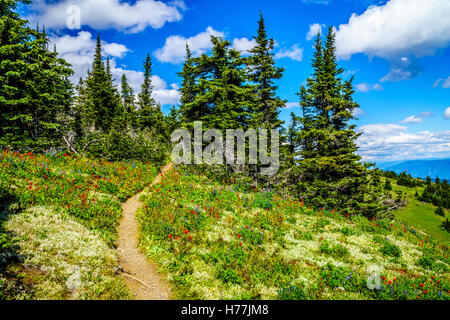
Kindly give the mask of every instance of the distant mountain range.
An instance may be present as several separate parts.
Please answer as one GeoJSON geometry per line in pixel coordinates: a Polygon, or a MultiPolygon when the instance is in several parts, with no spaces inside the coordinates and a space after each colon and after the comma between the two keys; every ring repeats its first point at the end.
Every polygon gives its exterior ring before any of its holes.
{"type": "Polygon", "coordinates": [[[396,161],[380,163],[377,163],[377,167],[385,171],[393,171],[399,173],[406,171],[414,177],[424,179],[428,176],[434,179],[438,176],[441,180],[444,179],[450,180],[450,157],[445,159],[435,159],[400,161],[396,161]]]}

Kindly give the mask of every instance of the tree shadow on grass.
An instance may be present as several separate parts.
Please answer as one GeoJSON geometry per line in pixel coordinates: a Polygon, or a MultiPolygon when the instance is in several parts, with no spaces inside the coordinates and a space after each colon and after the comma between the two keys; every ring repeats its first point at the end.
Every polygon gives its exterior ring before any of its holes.
{"type": "Polygon", "coordinates": [[[20,271],[22,269],[20,266],[26,258],[19,253],[19,247],[15,238],[14,234],[5,229],[4,225],[10,215],[20,213],[22,210],[18,204],[17,199],[13,193],[6,189],[0,186],[0,265],[0,300],[6,300],[15,299],[19,293],[25,290],[26,285],[23,280],[23,277],[20,271]],[[18,266],[18,268],[11,268],[14,266],[18,266]]]}

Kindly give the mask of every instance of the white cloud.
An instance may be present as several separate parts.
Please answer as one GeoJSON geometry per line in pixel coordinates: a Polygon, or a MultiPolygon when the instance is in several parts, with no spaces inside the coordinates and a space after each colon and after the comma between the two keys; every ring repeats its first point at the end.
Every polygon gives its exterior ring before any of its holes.
{"type": "Polygon", "coordinates": [[[324,24],[315,23],[309,25],[309,30],[306,36],[306,38],[308,41],[313,39],[313,38],[317,36],[318,33],[322,33],[322,28],[326,27],[325,26],[324,24]]]}
{"type": "Polygon", "coordinates": [[[411,116],[401,121],[400,123],[410,124],[414,124],[421,123],[423,122],[422,118],[415,116],[411,116]]]}
{"type": "Polygon", "coordinates": [[[373,85],[366,83],[361,83],[356,85],[356,89],[360,92],[364,92],[364,93],[372,91],[382,91],[385,89],[379,84],[373,84],[373,85]]]}
{"type": "Polygon", "coordinates": [[[281,49],[278,53],[275,54],[275,58],[278,59],[285,58],[289,58],[295,61],[302,61],[303,57],[303,53],[304,49],[303,48],[299,48],[298,44],[294,44],[290,49],[284,49],[286,48],[281,49]]]}
{"type": "Polygon", "coordinates": [[[401,123],[410,124],[414,124],[423,123],[423,118],[432,117],[435,115],[433,113],[429,111],[426,111],[421,113],[417,116],[412,116],[408,117],[400,122],[401,123]]]}
{"type": "Polygon", "coordinates": [[[299,103],[297,102],[288,102],[287,104],[286,102],[285,109],[288,109],[300,107],[299,103]]]}
{"type": "Polygon", "coordinates": [[[196,35],[189,38],[184,37],[179,35],[173,35],[168,37],[163,47],[155,51],[155,55],[159,61],[169,63],[177,64],[183,62],[186,54],[186,43],[188,44],[193,56],[199,56],[207,51],[212,48],[211,36],[224,37],[224,33],[219,31],[214,30],[212,27],[208,26],[205,32],[202,32],[196,35]]]}
{"type": "Polygon", "coordinates": [[[33,1],[32,7],[35,13],[27,18],[32,22],[39,21],[40,25],[45,25],[47,29],[64,29],[70,16],[67,12],[68,8],[73,5],[77,5],[80,9],[81,17],[81,25],[85,26],[89,26],[95,29],[102,30],[112,28],[131,33],[136,33],[145,30],[148,26],[157,29],[163,27],[165,23],[170,22],[180,21],[182,17],[181,11],[185,9],[184,1],[176,1],[167,4],[161,1],[151,0],[138,0],[132,4],[119,0],[79,0],[75,1],[69,0],[48,3],[44,0],[33,1]]]}
{"type": "Polygon", "coordinates": [[[355,53],[363,53],[369,56],[376,56],[386,58],[403,56],[412,54],[418,57],[435,54],[436,49],[446,47],[450,41],[450,18],[450,2],[446,0],[391,0],[384,5],[378,6],[370,6],[362,15],[353,14],[347,23],[339,26],[336,36],[337,55],[342,58],[348,58],[355,53]]]}
{"type": "Polygon", "coordinates": [[[363,133],[358,140],[359,149],[358,153],[362,156],[365,161],[378,161],[401,160],[419,158],[442,157],[448,157],[450,154],[450,131],[434,132],[425,131],[414,133],[409,133],[407,127],[394,124],[369,124],[361,127],[357,130],[363,133]]]}
{"type": "Polygon", "coordinates": [[[232,44],[232,48],[236,50],[241,51],[243,55],[249,54],[249,51],[254,48],[257,44],[255,39],[249,40],[248,38],[244,37],[242,38],[236,38],[234,39],[232,44]]]}
{"type": "Polygon", "coordinates": [[[356,118],[365,114],[365,113],[361,108],[358,108],[354,109],[352,114],[354,118],[355,116],[356,118]]]}
{"type": "MultiPolygon", "coordinates": [[[[80,77],[86,78],[87,70],[91,68],[94,56],[96,43],[90,32],[80,31],[77,36],[73,36],[66,35],[61,37],[53,36],[50,37],[51,45],[55,44],[61,57],[72,64],[72,68],[75,72],[71,79],[72,82],[76,84],[80,77]]],[[[110,65],[112,74],[116,84],[120,87],[122,74],[126,74],[130,85],[136,94],[140,91],[140,88],[143,81],[143,73],[139,71],[129,70],[116,66],[116,59],[121,58],[129,51],[123,44],[102,42],[103,54],[111,56],[110,65]]],[[[174,84],[169,88],[166,82],[158,76],[154,74],[152,81],[154,87],[153,96],[157,101],[163,105],[168,104],[178,104],[180,97],[178,87],[174,84]]]]}
{"type": "Polygon", "coordinates": [[[445,119],[450,119],[450,107],[448,107],[445,111],[443,116],[444,116],[445,119]]]}
{"type": "Polygon", "coordinates": [[[442,83],[442,88],[450,88],[450,76],[445,79],[440,78],[436,80],[434,84],[433,83],[433,87],[437,87],[438,86],[442,83]]]}

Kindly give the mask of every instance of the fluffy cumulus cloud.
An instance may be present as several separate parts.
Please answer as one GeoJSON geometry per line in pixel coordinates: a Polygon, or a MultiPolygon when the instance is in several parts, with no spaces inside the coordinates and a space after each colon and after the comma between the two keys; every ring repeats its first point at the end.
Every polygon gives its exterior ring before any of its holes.
{"type": "Polygon", "coordinates": [[[294,44],[290,49],[282,48],[280,51],[275,54],[275,59],[289,58],[290,59],[296,61],[302,61],[303,57],[303,53],[304,49],[300,48],[298,44],[294,44]]]}
{"type": "Polygon", "coordinates": [[[419,57],[432,54],[439,48],[447,46],[450,41],[450,18],[450,2],[446,0],[392,0],[381,6],[370,6],[362,15],[353,14],[347,24],[340,25],[336,35],[337,54],[341,57],[347,58],[356,53],[364,53],[370,56],[388,57],[413,54],[419,57]]]}
{"type": "Polygon", "coordinates": [[[306,36],[306,38],[308,41],[313,39],[313,38],[317,36],[318,33],[322,33],[322,29],[326,27],[325,26],[324,24],[314,23],[315,24],[310,24],[308,32],[306,36]]]}
{"type": "Polygon", "coordinates": [[[253,39],[251,40],[245,37],[241,38],[237,38],[233,39],[232,48],[241,52],[245,55],[249,54],[249,51],[254,48],[257,44],[255,39],[253,39]]]}
{"type": "Polygon", "coordinates": [[[446,108],[446,109],[443,116],[444,116],[445,119],[450,119],[450,107],[446,108]]]}
{"type": "MultiPolygon", "coordinates": [[[[61,37],[55,36],[50,36],[51,45],[55,45],[61,57],[70,63],[75,73],[71,79],[73,83],[77,83],[80,77],[85,78],[88,71],[91,67],[95,52],[96,40],[92,38],[91,32],[81,31],[75,36],[66,35],[61,37]]],[[[122,75],[126,74],[130,84],[136,94],[139,92],[141,84],[143,80],[143,73],[139,71],[130,70],[117,66],[116,59],[121,58],[129,51],[127,47],[121,44],[115,43],[102,42],[103,54],[111,57],[110,65],[112,74],[117,84],[120,84],[122,75]]],[[[156,100],[163,105],[168,104],[178,104],[180,97],[180,93],[176,84],[169,85],[162,79],[156,75],[152,78],[154,88],[153,95],[156,100]]]]}
{"type": "Polygon", "coordinates": [[[360,92],[364,92],[364,93],[372,91],[382,91],[385,89],[379,84],[375,84],[361,83],[356,85],[356,89],[360,92]]]}
{"type": "Polygon", "coordinates": [[[434,82],[433,87],[437,87],[441,85],[443,89],[444,88],[450,88],[450,76],[445,79],[440,78],[434,82]]]}
{"type": "Polygon", "coordinates": [[[183,62],[186,54],[186,44],[188,44],[193,56],[199,56],[207,51],[212,48],[211,36],[224,37],[224,33],[216,30],[209,26],[205,31],[198,34],[194,36],[187,38],[180,35],[172,35],[167,38],[163,47],[155,51],[155,55],[159,61],[167,63],[171,63],[176,64],[183,62]]]}
{"type": "Polygon", "coordinates": [[[133,33],[141,32],[148,27],[156,29],[163,27],[166,23],[178,21],[182,19],[182,12],[185,8],[184,2],[179,0],[167,3],[155,0],[138,0],[133,3],[129,3],[121,0],[79,0],[75,1],[69,0],[63,0],[58,2],[52,1],[38,0],[33,2],[34,15],[27,17],[32,21],[39,21],[41,25],[45,25],[48,29],[63,29],[67,27],[67,23],[73,13],[69,8],[74,5],[79,9],[81,26],[89,26],[101,30],[112,28],[123,31],[133,33]]]}
{"type": "Polygon", "coordinates": [[[414,62],[413,57],[417,58],[434,54],[437,49],[447,47],[450,42],[450,18],[450,0],[391,0],[384,4],[379,6],[370,6],[362,15],[353,14],[347,23],[339,26],[336,33],[336,43],[337,55],[342,59],[349,59],[353,54],[362,53],[370,57],[379,57],[387,59],[391,62],[391,71],[379,81],[400,81],[410,79],[421,73],[421,68],[414,62]]]}
{"type": "Polygon", "coordinates": [[[358,139],[359,153],[365,161],[381,161],[398,160],[435,157],[447,157],[450,153],[450,131],[433,132],[425,131],[413,133],[408,133],[408,127],[395,124],[371,124],[360,127],[359,131],[363,133],[358,139]]]}

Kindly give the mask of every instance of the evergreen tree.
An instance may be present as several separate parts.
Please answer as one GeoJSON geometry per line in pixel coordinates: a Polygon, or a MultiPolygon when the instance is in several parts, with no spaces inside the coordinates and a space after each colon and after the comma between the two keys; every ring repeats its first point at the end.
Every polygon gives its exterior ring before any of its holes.
{"type": "Polygon", "coordinates": [[[87,100],[86,98],[85,116],[87,119],[91,119],[93,128],[103,133],[107,133],[115,122],[115,118],[120,114],[120,104],[118,91],[113,82],[110,66],[109,59],[107,59],[106,66],[103,60],[100,35],[98,35],[92,70],[88,75],[86,82],[87,100]]]}
{"type": "Polygon", "coordinates": [[[445,212],[443,208],[441,207],[443,206],[439,206],[436,210],[435,213],[443,217],[445,217],[445,212]]]}
{"type": "Polygon", "coordinates": [[[152,63],[150,55],[148,54],[144,63],[144,80],[141,86],[141,91],[138,96],[139,114],[139,122],[141,128],[150,128],[155,125],[154,120],[156,108],[156,103],[152,97],[152,93],[153,89],[152,84],[152,63]]]}
{"type": "Polygon", "coordinates": [[[182,121],[189,123],[194,121],[194,115],[189,108],[195,99],[196,91],[196,82],[195,67],[193,61],[191,52],[187,43],[186,44],[186,55],[184,63],[182,72],[177,74],[182,78],[181,92],[180,107],[179,111],[182,117],[182,121]]]}
{"type": "Polygon", "coordinates": [[[338,67],[335,51],[335,39],[333,30],[330,26],[324,46],[319,33],[315,43],[315,51],[313,59],[313,74],[307,81],[306,86],[302,86],[299,94],[303,115],[300,119],[302,128],[299,135],[301,149],[299,166],[295,170],[297,178],[297,190],[300,195],[316,206],[340,209],[349,212],[357,212],[370,216],[374,216],[383,209],[380,200],[382,188],[379,177],[381,172],[374,170],[369,170],[371,164],[362,164],[360,156],[356,155],[357,148],[356,139],[360,136],[355,131],[355,126],[347,124],[352,118],[353,110],[359,106],[352,99],[354,91],[352,85],[352,81],[343,81],[339,76],[345,71],[338,67]]]}
{"type": "Polygon", "coordinates": [[[125,115],[126,121],[129,126],[133,126],[137,125],[136,120],[137,122],[137,119],[135,107],[135,99],[134,95],[133,90],[129,84],[127,79],[126,74],[123,74],[121,78],[121,99],[125,115]]]}
{"type": "MultiPolygon", "coordinates": [[[[60,145],[63,132],[67,130],[64,116],[68,110],[71,103],[72,87],[68,77],[73,73],[68,63],[57,57],[57,52],[48,50],[48,39],[45,31],[39,31],[39,27],[34,30],[29,28],[26,20],[21,19],[16,11],[19,0],[2,0],[0,4],[0,109],[0,145],[9,146],[15,148],[29,147],[36,150],[40,150],[54,146],[60,145]]],[[[24,3],[29,3],[29,1],[20,1],[24,3]]]]}
{"type": "Polygon", "coordinates": [[[252,107],[253,103],[252,93],[253,87],[245,82],[247,77],[244,61],[239,52],[230,48],[230,42],[217,37],[212,36],[211,39],[213,46],[211,55],[205,54],[198,58],[194,58],[195,68],[195,73],[199,78],[198,91],[193,102],[188,104],[192,120],[204,120],[206,127],[220,129],[236,129],[241,128],[246,129],[249,125],[249,114],[248,110],[252,107]]]}
{"type": "Polygon", "coordinates": [[[275,66],[273,54],[275,43],[274,39],[269,39],[266,33],[264,18],[261,12],[260,17],[257,36],[254,38],[256,42],[256,46],[249,51],[253,55],[248,59],[249,73],[249,80],[256,84],[255,89],[255,104],[252,116],[253,126],[273,129],[280,127],[283,122],[279,119],[279,115],[280,109],[284,107],[286,102],[276,95],[277,86],[274,83],[274,81],[282,78],[284,68],[279,68],[275,66]]]}
{"type": "Polygon", "coordinates": [[[444,220],[443,224],[442,222],[442,227],[445,231],[450,232],[450,223],[448,217],[445,222],[444,220]]]}
{"type": "Polygon", "coordinates": [[[389,191],[393,190],[392,185],[390,179],[386,178],[384,188],[384,190],[389,191]]]}

